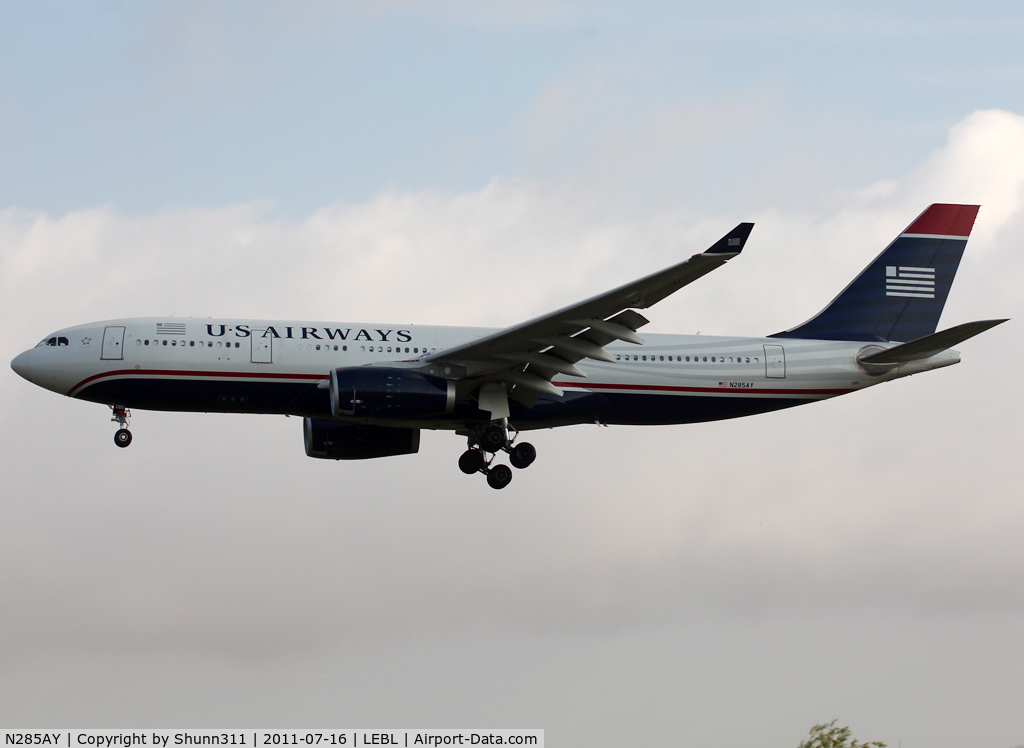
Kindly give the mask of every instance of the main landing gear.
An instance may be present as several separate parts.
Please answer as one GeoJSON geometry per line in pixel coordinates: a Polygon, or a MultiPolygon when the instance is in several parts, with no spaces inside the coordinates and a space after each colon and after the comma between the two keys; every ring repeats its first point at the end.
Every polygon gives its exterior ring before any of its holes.
{"type": "Polygon", "coordinates": [[[127,427],[129,423],[131,415],[130,410],[121,405],[111,405],[112,415],[111,421],[119,424],[119,428],[114,435],[114,442],[119,447],[124,448],[130,445],[132,441],[132,435],[127,427]]]}
{"type": "Polygon", "coordinates": [[[512,466],[518,469],[524,469],[536,460],[536,451],[532,444],[525,442],[514,444],[518,432],[507,424],[507,419],[493,422],[484,428],[468,433],[469,448],[459,457],[459,467],[465,474],[482,473],[487,476],[488,485],[495,489],[502,489],[512,481],[512,470],[503,464],[492,465],[498,452],[508,452],[512,466]]]}

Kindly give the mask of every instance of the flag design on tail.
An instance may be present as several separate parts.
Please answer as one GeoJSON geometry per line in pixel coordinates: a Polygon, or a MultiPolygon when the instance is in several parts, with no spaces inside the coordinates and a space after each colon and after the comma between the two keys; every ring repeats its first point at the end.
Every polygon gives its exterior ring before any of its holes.
{"type": "Polygon", "coordinates": [[[926,268],[886,266],[886,296],[900,296],[912,298],[934,298],[935,282],[935,268],[926,268]]]}
{"type": "Polygon", "coordinates": [[[772,336],[809,339],[907,342],[930,335],[935,331],[979,208],[972,205],[932,204],[916,219],[848,286],[820,313],[803,324],[772,336]]]}

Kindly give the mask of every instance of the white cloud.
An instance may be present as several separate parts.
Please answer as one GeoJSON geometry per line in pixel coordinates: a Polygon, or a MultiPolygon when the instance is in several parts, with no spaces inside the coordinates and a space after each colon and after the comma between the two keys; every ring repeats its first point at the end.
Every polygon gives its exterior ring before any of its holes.
{"type": "Polygon", "coordinates": [[[981,238],[987,239],[1021,211],[1024,197],[1024,116],[998,109],[974,112],[951,130],[948,144],[934,154],[910,182],[908,193],[914,197],[924,194],[937,195],[933,202],[959,202],[981,204],[984,212],[978,226],[981,238]]]}

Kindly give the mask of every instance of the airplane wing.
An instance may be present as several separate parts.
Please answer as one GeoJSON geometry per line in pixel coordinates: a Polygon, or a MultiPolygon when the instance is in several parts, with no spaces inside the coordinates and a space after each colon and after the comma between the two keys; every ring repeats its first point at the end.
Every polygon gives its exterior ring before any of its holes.
{"type": "Polygon", "coordinates": [[[722,265],[740,253],[753,227],[753,223],[741,223],[708,249],[668,268],[588,299],[473,341],[436,352],[426,357],[424,362],[455,367],[462,377],[514,386],[511,394],[516,399],[530,406],[543,392],[561,397],[562,391],[550,382],[555,375],[586,376],[573,365],[584,358],[613,362],[615,358],[602,348],[617,339],[638,344],[644,342],[635,332],[649,321],[634,309],[645,309],[722,265]]]}

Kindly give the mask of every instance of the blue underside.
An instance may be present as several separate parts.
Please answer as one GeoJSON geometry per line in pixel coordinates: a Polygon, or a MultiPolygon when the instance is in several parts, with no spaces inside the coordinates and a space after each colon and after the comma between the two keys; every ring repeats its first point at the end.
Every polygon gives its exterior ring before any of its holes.
{"type": "MultiPolygon", "coordinates": [[[[129,408],[168,411],[279,414],[316,418],[331,418],[329,392],[312,384],[272,382],[214,381],[127,378],[101,382],[88,386],[75,396],[79,399],[106,404],[118,404],[129,408]]],[[[512,400],[510,422],[520,430],[584,423],[630,424],[643,425],[692,423],[734,418],[787,408],[814,401],[808,399],[645,393],[570,393],[561,398],[542,397],[530,409],[512,400]]],[[[487,414],[479,410],[474,402],[457,403],[454,413],[425,420],[433,424],[443,421],[453,429],[488,422],[487,414]]]]}

